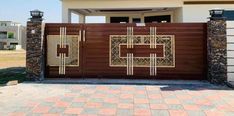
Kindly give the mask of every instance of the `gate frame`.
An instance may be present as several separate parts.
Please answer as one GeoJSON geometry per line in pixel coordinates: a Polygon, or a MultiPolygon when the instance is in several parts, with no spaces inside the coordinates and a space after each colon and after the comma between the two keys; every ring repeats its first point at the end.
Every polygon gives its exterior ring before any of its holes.
{"type": "MultiPolygon", "coordinates": [[[[207,54],[208,58],[203,61],[207,61],[208,66],[206,70],[207,70],[207,75],[209,80],[213,83],[222,84],[226,83],[227,79],[227,67],[226,40],[226,20],[224,19],[210,19],[210,20],[207,24],[208,29],[207,36],[208,40],[207,41],[207,54]],[[219,44],[218,45],[221,43],[225,45],[221,48],[217,46],[215,46],[211,43],[219,44]],[[221,52],[218,50],[222,49],[221,52]],[[218,58],[221,57],[221,59],[218,58]]],[[[43,66],[43,59],[47,56],[44,54],[48,51],[45,49],[46,42],[42,37],[43,32],[42,31],[42,20],[38,21],[33,21],[33,16],[30,21],[27,22],[27,44],[26,55],[27,53],[26,60],[26,66],[27,78],[33,80],[43,80],[46,75],[44,74],[45,66],[44,64],[43,66]]],[[[46,60],[45,63],[47,62],[46,60]]]]}

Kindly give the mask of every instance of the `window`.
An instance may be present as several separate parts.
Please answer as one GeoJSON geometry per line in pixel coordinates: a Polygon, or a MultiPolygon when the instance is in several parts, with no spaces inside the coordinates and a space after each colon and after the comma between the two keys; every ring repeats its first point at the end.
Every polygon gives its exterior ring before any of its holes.
{"type": "Polygon", "coordinates": [[[5,31],[0,31],[0,39],[7,39],[7,32],[5,31]]]}
{"type": "Polygon", "coordinates": [[[1,26],[7,26],[7,24],[5,23],[1,23],[1,26]]]}
{"type": "Polygon", "coordinates": [[[134,18],[132,19],[133,23],[141,23],[141,18],[134,18]]]}
{"type": "Polygon", "coordinates": [[[8,32],[8,36],[7,34],[8,38],[9,39],[14,39],[14,33],[12,32],[8,32]]]}
{"type": "Polygon", "coordinates": [[[228,10],[224,11],[224,17],[228,18],[227,19],[227,20],[234,21],[234,10],[228,10]]]}
{"type": "Polygon", "coordinates": [[[145,23],[160,23],[171,22],[171,16],[169,15],[165,15],[161,16],[149,16],[145,17],[145,23]]]}
{"type": "Polygon", "coordinates": [[[129,23],[129,17],[111,17],[110,19],[110,23],[129,23]]]}

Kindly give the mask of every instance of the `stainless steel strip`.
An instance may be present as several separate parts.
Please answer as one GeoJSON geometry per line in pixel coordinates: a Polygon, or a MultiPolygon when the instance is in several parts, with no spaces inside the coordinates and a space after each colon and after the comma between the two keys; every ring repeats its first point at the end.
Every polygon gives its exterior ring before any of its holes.
{"type": "Polygon", "coordinates": [[[155,26],[154,31],[155,44],[155,48],[157,48],[157,28],[155,26]]]}
{"type": "Polygon", "coordinates": [[[131,47],[132,49],[134,45],[133,44],[133,26],[131,29],[131,47]]]}
{"type": "Polygon", "coordinates": [[[156,77],[157,73],[157,54],[155,54],[154,61],[155,59],[154,70],[155,74],[154,74],[156,77]]]}
{"type": "Polygon", "coordinates": [[[87,31],[83,30],[83,41],[86,42],[86,32],[87,31]]]}
{"type": "Polygon", "coordinates": [[[64,52],[63,56],[64,54],[64,58],[63,62],[64,60],[63,67],[64,65],[63,71],[64,69],[63,73],[65,76],[66,70],[66,54],[64,52]]]}
{"type": "Polygon", "coordinates": [[[131,67],[132,65],[131,70],[131,75],[134,75],[134,57],[132,52],[131,56],[132,54],[131,59],[131,67]]]}
{"type": "Polygon", "coordinates": [[[127,52],[127,75],[129,75],[129,54],[127,52]]]}

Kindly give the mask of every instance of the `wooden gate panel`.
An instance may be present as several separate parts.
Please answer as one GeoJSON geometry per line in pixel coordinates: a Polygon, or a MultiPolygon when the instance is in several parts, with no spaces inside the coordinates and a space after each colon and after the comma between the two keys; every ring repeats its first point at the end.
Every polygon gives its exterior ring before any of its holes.
{"type": "Polygon", "coordinates": [[[82,31],[82,25],[66,24],[46,24],[45,31],[45,35],[47,46],[47,51],[46,49],[47,57],[47,75],[50,77],[59,77],[64,76],[78,77],[82,76],[82,41],[81,33],[82,31]],[[63,59],[64,63],[64,69],[61,69],[61,58],[58,56],[63,53],[65,55],[63,59]],[[62,48],[61,43],[62,39],[65,42],[63,47],[62,48]],[[63,33],[61,32],[61,28],[64,28],[63,33]],[[64,71],[61,75],[61,70],[65,70],[64,71]],[[64,35],[64,39],[60,37],[64,35]],[[63,35],[60,34],[62,33],[63,35]]]}
{"type": "MultiPolygon", "coordinates": [[[[104,76],[109,77],[120,76],[124,78],[126,77],[126,67],[110,67],[110,61],[109,57],[110,53],[106,52],[111,50],[108,43],[109,41],[110,35],[126,35],[127,27],[134,26],[134,35],[149,35],[150,27],[157,27],[157,35],[175,35],[175,67],[163,68],[157,68],[157,73],[158,73],[156,77],[149,77],[149,68],[134,67],[134,76],[129,78],[136,78],[140,77],[144,78],[167,79],[173,78],[174,79],[205,79],[206,69],[206,23],[193,24],[189,23],[190,24],[148,24],[144,27],[138,27],[134,24],[101,24],[103,25],[95,24],[89,24],[85,26],[86,34],[85,53],[84,58],[85,56],[85,75],[93,77],[94,76],[104,76]]],[[[146,55],[143,50],[143,55],[146,55]]],[[[138,51],[134,53],[141,52],[142,51],[138,51]]]]}
{"type": "MultiPolygon", "coordinates": [[[[67,35],[81,35],[80,41],[79,54],[79,60],[80,64],[79,67],[66,67],[66,77],[73,77],[77,78],[82,76],[87,77],[126,78],[163,79],[206,79],[206,23],[174,23],[176,24],[168,23],[158,24],[146,24],[146,26],[140,27],[136,26],[136,24],[84,24],[80,25],[72,24],[46,24],[46,38],[49,35],[60,35],[59,28],[62,27],[67,27],[67,35]],[[120,57],[126,58],[128,53],[133,53],[133,76],[127,76],[127,70],[126,59],[121,61],[125,65],[121,66],[112,66],[111,57],[112,44],[111,38],[124,38],[117,48],[121,51],[118,52],[120,57]],[[150,59],[150,54],[156,54],[156,64],[152,65],[156,67],[156,76],[150,76],[150,69],[152,69],[150,62],[153,63],[150,59]],[[156,48],[150,48],[151,42],[150,30],[156,27],[156,33],[155,40],[157,44],[156,48]],[[126,43],[129,38],[133,37],[133,48],[128,48],[126,43]],[[133,35],[127,36],[127,27],[133,27],[133,35]],[[165,57],[166,51],[169,59],[164,59],[164,64],[160,64],[159,57],[165,57]],[[138,57],[145,57],[145,60],[136,61],[138,57]],[[164,41],[168,40],[166,44],[160,45],[160,41],[164,41]],[[145,65],[140,66],[135,62],[140,62],[145,65]],[[79,33],[81,29],[82,34],[79,33]]],[[[47,62],[47,73],[49,77],[58,77],[58,67],[54,66],[48,66],[47,62]]],[[[60,49],[60,52],[64,52],[68,49],[60,49]]]]}

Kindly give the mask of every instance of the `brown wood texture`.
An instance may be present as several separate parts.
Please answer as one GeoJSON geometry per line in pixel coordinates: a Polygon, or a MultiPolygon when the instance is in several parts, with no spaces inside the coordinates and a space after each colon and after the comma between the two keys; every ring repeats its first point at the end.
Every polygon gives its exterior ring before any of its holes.
{"type": "MultiPolygon", "coordinates": [[[[57,66],[48,66],[47,63],[47,47],[45,47],[45,64],[46,74],[45,72],[46,77],[51,78],[55,78],[67,76],[70,77],[81,77],[83,74],[82,70],[83,66],[83,62],[82,64],[83,58],[82,60],[83,56],[82,49],[83,45],[82,42],[79,42],[80,46],[79,59],[79,67],[77,66],[72,66],[66,67],[66,75],[59,75],[59,67],[57,66]]],[[[60,27],[66,27],[67,29],[67,35],[79,35],[79,31],[82,30],[83,26],[84,25],[74,24],[63,24],[51,23],[47,23],[45,26],[45,31],[44,35],[45,41],[45,46],[47,46],[47,35],[59,35],[60,33],[60,27]]],[[[58,52],[65,52],[67,51],[65,50],[59,50],[58,52]]],[[[56,54],[57,52],[58,51],[54,51],[56,54]]],[[[58,37],[57,39],[59,39],[58,37]]],[[[69,56],[69,53],[68,54],[69,56]]]]}
{"type": "MultiPolygon", "coordinates": [[[[86,31],[85,40],[82,38],[80,54],[80,67],[70,67],[66,68],[66,76],[72,78],[78,78],[83,77],[87,78],[91,77],[98,78],[127,78],[134,79],[138,78],[149,79],[187,79],[185,80],[194,79],[206,79],[206,69],[207,65],[206,60],[206,55],[207,23],[161,23],[159,24],[147,24],[143,27],[137,27],[136,24],[80,24],[82,25],[74,24],[46,24],[46,29],[45,35],[54,35],[59,34],[59,27],[64,26],[68,27],[68,34],[78,34],[80,29],[86,31]],[[134,67],[134,76],[126,76],[126,67],[109,67],[109,35],[127,35],[127,27],[132,26],[134,27],[134,35],[149,35],[150,27],[157,27],[157,35],[175,35],[175,68],[157,68],[157,76],[153,77],[149,76],[149,68],[144,68],[134,67]]],[[[133,52],[140,56],[144,56],[153,51],[146,47],[142,47],[141,51],[137,45],[133,50],[133,52]]],[[[58,77],[58,67],[47,67],[47,77],[58,77]]],[[[122,46],[121,48],[124,52],[120,54],[126,57],[126,53],[130,50],[126,50],[126,46],[122,46]]],[[[160,55],[162,55],[163,48],[159,46],[157,47],[160,48],[154,51],[160,55]]]]}

